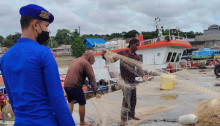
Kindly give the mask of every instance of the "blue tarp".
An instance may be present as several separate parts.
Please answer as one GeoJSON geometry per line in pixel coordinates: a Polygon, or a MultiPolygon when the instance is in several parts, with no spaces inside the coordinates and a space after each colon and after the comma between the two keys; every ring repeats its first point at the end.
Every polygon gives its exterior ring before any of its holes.
{"type": "Polygon", "coordinates": [[[87,49],[88,48],[95,47],[95,46],[98,47],[104,47],[106,42],[104,39],[98,38],[85,38],[83,42],[87,49]]]}

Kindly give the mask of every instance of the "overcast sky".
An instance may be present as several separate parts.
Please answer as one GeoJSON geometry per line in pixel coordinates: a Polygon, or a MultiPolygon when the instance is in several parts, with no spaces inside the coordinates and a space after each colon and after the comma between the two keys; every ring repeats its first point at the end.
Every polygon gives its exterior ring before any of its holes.
{"type": "Polygon", "coordinates": [[[155,30],[155,25],[154,21],[155,17],[160,16],[161,20],[161,25],[165,28],[172,28],[176,27],[183,31],[203,32],[203,30],[208,28],[211,24],[215,24],[220,25],[220,0],[0,0],[0,35],[5,37],[10,34],[13,34],[17,32],[21,32],[19,21],[20,17],[19,10],[22,6],[33,3],[42,6],[53,14],[55,18],[54,22],[49,26],[50,32],[51,30],[51,35],[55,35],[58,29],[67,29],[73,31],[80,26],[81,28],[81,34],[109,34],[118,32],[119,33],[126,31],[126,32],[134,29],[140,32],[143,31],[151,31],[155,30]]]}

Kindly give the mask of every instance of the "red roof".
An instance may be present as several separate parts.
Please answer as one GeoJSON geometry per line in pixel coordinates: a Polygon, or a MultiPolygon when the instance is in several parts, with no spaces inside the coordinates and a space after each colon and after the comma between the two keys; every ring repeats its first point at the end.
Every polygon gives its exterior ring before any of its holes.
{"type": "MultiPolygon", "coordinates": [[[[145,45],[142,45],[138,47],[139,50],[151,48],[154,48],[168,46],[172,46],[183,47],[190,48],[192,47],[190,43],[185,41],[177,40],[172,40],[170,41],[164,40],[162,41],[153,43],[145,45]]],[[[129,49],[127,48],[121,48],[123,49],[119,49],[111,50],[111,52],[115,52],[116,53],[120,51],[127,50],[129,49]]],[[[101,55],[101,52],[96,52],[98,53],[94,53],[94,57],[95,56],[101,55]]]]}

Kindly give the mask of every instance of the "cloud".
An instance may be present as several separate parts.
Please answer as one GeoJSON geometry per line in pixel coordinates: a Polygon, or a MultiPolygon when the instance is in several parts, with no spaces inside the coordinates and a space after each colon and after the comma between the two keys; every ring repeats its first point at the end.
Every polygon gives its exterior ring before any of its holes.
{"type": "Polygon", "coordinates": [[[16,20],[20,18],[18,10],[16,13],[16,8],[15,8],[11,5],[9,1],[0,1],[1,8],[0,9],[0,28],[1,26],[0,31],[0,35],[5,36],[10,34],[14,34],[15,32],[19,32],[20,30],[19,20],[16,20]]]}
{"type": "Polygon", "coordinates": [[[69,0],[54,0],[57,4],[62,5],[62,4],[69,3],[71,1],[69,0]]]}
{"type": "Polygon", "coordinates": [[[220,15],[219,17],[220,10],[218,5],[220,5],[220,0],[212,0],[208,1],[204,0],[140,0],[76,0],[37,0],[23,0],[22,2],[17,0],[1,0],[0,3],[1,6],[0,11],[0,28],[0,35],[4,36],[4,37],[10,34],[13,34],[20,31],[20,26],[19,22],[20,16],[18,12],[20,7],[28,4],[32,3],[40,5],[44,7],[52,13],[55,17],[54,23],[51,24],[49,28],[52,34],[55,35],[58,29],[67,29],[73,31],[80,26],[82,34],[109,34],[117,32],[129,31],[134,29],[140,32],[143,31],[151,31],[155,30],[154,18],[160,16],[161,18],[161,25],[167,28],[178,27],[180,30],[187,31],[203,32],[203,30],[208,28],[211,24],[216,24],[220,25],[219,21],[220,19],[220,15]]]}

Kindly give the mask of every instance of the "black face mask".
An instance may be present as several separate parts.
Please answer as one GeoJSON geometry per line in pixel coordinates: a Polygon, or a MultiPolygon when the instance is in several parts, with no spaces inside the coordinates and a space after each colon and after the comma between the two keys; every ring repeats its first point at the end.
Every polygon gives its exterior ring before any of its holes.
{"type": "Polygon", "coordinates": [[[44,45],[46,45],[48,40],[49,40],[50,36],[49,38],[49,32],[45,31],[43,31],[40,25],[39,23],[40,28],[41,28],[42,32],[40,33],[36,32],[38,33],[37,40],[38,43],[39,41],[39,44],[44,45]]]}

